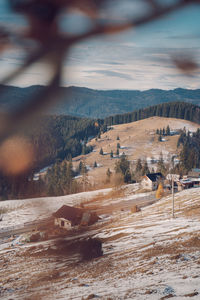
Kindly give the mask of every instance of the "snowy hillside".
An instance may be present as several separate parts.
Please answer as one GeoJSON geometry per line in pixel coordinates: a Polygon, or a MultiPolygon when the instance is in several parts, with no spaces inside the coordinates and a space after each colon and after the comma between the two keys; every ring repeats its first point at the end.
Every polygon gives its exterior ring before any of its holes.
{"type": "MultiPolygon", "coordinates": [[[[2,266],[0,272],[0,294],[3,299],[89,299],[97,298],[102,299],[167,299],[173,297],[177,299],[200,299],[200,188],[186,190],[175,194],[175,218],[171,218],[171,196],[166,197],[149,206],[145,207],[139,212],[134,214],[127,210],[114,212],[87,230],[74,236],[67,236],[61,243],[72,243],[87,236],[100,238],[103,243],[104,256],[88,261],[83,261],[75,247],[71,252],[61,252],[59,247],[55,240],[37,243],[9,246],[0,251],[0,262],[2,266]]],[[[125,193],[128,200],[135,195],[133,190],[125,193]]],[[[111,201],[113,203],[116,199],[102,199],[102,205],[111,201]]],[[[125,200],[124,195],[121,200],[125,200]]]]}

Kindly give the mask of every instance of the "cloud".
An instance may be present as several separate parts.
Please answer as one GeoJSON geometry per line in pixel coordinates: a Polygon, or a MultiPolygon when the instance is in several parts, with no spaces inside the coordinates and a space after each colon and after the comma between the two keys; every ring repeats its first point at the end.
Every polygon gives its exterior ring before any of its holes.
{"type": "MultiPolygon", "coordinates": [[[[63,85],[75,85],[101,89],[138,89],[142,90],[152,88],[156,88],[169,89],[179,87],[200,87],[200,74],[198,73],[194,76],[189,78],[178,72],[170,58],[186,55],[200,61],[200,40],[198,36],[200,20],[197,9],[193,9],[193,11],[189,10],[189,13],[183,12],[178,15],[171,15],[158,21],[134,30],[129,31],[119,35],[114,35],[107,38],[94,38],[78,44],[71,49],[67,57],[66,62],[63,67],[63,85]]],[[[24,58],[24,53],[18,52],[15,49],[8,54],[1,57],[1,70],[0,79],[5,75],[6,71],[12,71],[16,66],[21,64],[24,58]]],[[[47,75],[44,74],[43,68],[37,67],[33,70],[28,69],[22,78],[17,79],[17,84],[22,86],[26,84],[45,84],[47,75]]],[[[7,0],[0,0],[0,7],[1,14],[0,19],[6,26],[10,26],[16,23],[16,28],[23,23],[18,16],[13,14],[5,9],[7,0]]],[[[112,4],[107,17],[115,17],[118,8],[112,4]]],[[[130,0],[130,6],[128,12],[132,15],[134,9],[132,5],[135,2],[139,5],[137,11],[140,11],[140,1],[133,1],[130,0]]],[[[120,18],[127,17],[127,8],[121,10],[120,18]]],[[[125,6],[123,1],[115,0],[121,5],[125,6]]]]}
{"type": "MultiPolygon", "coordinates": [[[[125,65],[123,64],[125,63],[120,62],[116,62],[112,61],[108,62],[110,61],[102,61],[104,62],[100,61],[99,63],[107,65],[121,66],[125,65]]],[[[98,61],[97,62],[98,64],[98,61]]]]}
{"type": "Polygon", "coordinates": [[[132,76],[128,74],[126,74],[119,72],[107,70],[91,70],[87,71],[84,71],[84,72],[89,74],[91,73],[95,74],[99,74],[109,77],[115,77],[127,80],[133,80],[132,76]]]}

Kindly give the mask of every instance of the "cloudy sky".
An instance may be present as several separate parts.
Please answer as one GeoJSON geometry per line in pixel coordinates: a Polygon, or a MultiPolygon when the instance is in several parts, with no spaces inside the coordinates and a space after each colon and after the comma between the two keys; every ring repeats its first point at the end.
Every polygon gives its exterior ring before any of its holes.
{"type": "MultiPolygon", "coordinates": [[[[163,19],[139,28],[131,30],[125,33],[108,37],[89,40],[77,45],[70,51],[63,69],[63,86],[73,85],[99,89],[134,89],[143,90],[152,88],[171,89],[179,87],[195,89],[200,87],[200,71],[194,75],[189,77],[182,74],[176,69],[171,61],[172,57],[178,58],[192,56],[200,65],[200,5],[198,6],[190,6],[178,12],[171,14],[163,19]]],[[[37,65],[28,71],[22,77],[11,83],[20,86],[26,86],[36,84],[46,84],[47,78],[44,66],[37,65]]],[[[10,52],[0,56],[1,67],[0,78],[21,64],[24,54],[19,50],[11,50],[10,52]]],[[[6,26],[11,27],[16,27],[25,26],[26,22],[19,16],[13,15],[8,9],[6,0],[1,0],[0,7],[0,22],[6,26]]],[[[80,32],[80,31],[89,26],[83,17],[72,16],[62,21],[63,31],[66,27],[80,32]]],[[[134,8],[130,3],[121,7],[120,16],[122,20],[128,17],[134,13],[145,13],[145,7],[140,7],[139,1],[135,1],[134,8]]],[[[114,19],[117,15],[117,9],[112,7],[108,12],[109,17],[114,19]]]]}

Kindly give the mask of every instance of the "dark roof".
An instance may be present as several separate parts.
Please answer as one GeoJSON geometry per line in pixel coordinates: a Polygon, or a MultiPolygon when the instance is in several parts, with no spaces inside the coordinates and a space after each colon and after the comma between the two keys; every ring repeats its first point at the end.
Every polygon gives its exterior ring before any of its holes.
{"type": "Polygon", "coordinates": [[[72,222],[73,225],[79,224],[82,218],[82,216],[84,212],[84,210],[79,208],[69,206],[65,205],[64,205],[54,213],[53,214],[54,217],[59,218],[63,218],[68,220],[72,222]]]}
{"type": "Polygon", "coordinates": [[[162,173],[158,172],[159,173],[150,173],[145,175],[153,182],[156,182],[158,180],[163,178],[163,177],[162,173]]]}

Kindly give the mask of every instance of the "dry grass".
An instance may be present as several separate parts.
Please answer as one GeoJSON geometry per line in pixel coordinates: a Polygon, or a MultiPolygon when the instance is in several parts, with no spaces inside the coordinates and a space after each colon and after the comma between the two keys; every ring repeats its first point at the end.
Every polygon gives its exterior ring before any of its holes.
{"type": "MultiPolygon", "coordinates": [[[[152,242],[148,243],[145,239],[142,243],[137,244],[132,233],[130,237],[133,241],[133,245],[129,248],[122,249],[116,252],[115,243],[124,241],[124,246],[129,240],[130,233],[126,232],[121,232],[121,228],[124,225],[128,226],[129,220],[134,228],[154,227],[153,223],[142,226],[137,226],[136,216],[134,216],[135,222],[133,226],[133,219],[123,219],[124,214],[122,214],[122,219],[116,220],[112,219],[107,223],[100,223],[95,225],[95,230],[98,228],[99,232],[104,232],[107,234],[101,240],[105,246],[109,247],[109,253],[105,254],[102,258],[95,259],[90,263],[85,264],[81,261],[73,258],[77,249],[76,240],[73,244],[73,250],[70,243],[59,251],[53,247],[49,249],[45,246],[44,248],[32,247],[20,254],[17,258],[19,260],[18,264],[21,268],[20,272],[28,276],[27,271],[28,268],[34,268],[32,261],[38,266],[37,273],[33,272],[31,279],[28,285],[28,290],[38,292],[35,299],[41,300],[43,295],[39,293],[41,290],[44,296],[48,288],[58,285],[61,281],[65,281],[65,287],[73,284],[84,287],[84,283],[94,282],[102,278],[115,276],[115,279],[122,279],[139,275],[146,276],[153,276],[159,273],[159,266],[158,261],[163,263],[162,267],[163,269],[171,266],[178,261],[181,265],[186,263],[184,254],[188,254],[192,259],[195,264],[200,264],[199,258],[195,258],[195,253],[199,252],[200,242],[200,235],[198,232],[193,234],[184,232],[179,233],[175,226],[174,230],[165,231],[166,236],[160,238],[162,243],[152,242]],[[57,263],[51,265],[47,261],[53,261],[57,263]],[[77,281],[72,282],[72,278],[78,278],[77,281]],[[112,227],[112,234],[107,235],[112,227]],[[173,231],[175,234],[168,235],[173,231]],[[171,259],[171,263],[167,262],[171,259]]],[[[118,190],[113,189],[108,195],[99,194],[94,200],[99,202],[115,197],[120,194],[118,190]]],[[[20,283],[11,282],[12,286],[18,287],[20,283]]],[[[5,274],[6,280],[14,275],[5,274]]],[[[12,274],[17,273],[12,268],[12,274]]],[[[126,190],[119,191],[123,194],[126,190]]],[[[142,215],[142,218],[146,218],[146,215],[142,215]]],[[[184,226],[179,229],[186,229],[184,226]]],[[[94,231],[93,226],[90,231],[94,231]]],[[[166,198],[166,203],[169,201],[166,198]]],[[[148,214],[151,212],[148,209],[148,214]]],[[[88,235],[90,233],[88,228],[88,235]]],[[[146,289],[151,287],[144,287],[146,289]]]]}
{"type": "Polygon", "coordinates": [[[186,240],[182,241],[173,241],[169,244],[161,246],[159,245],[154,245],[149,249],[147,249],[142,252],[143,256],[143,259],[149,260],[150,258],[166,255],[171,255],[170,259],[178,259],[182,257],[182,254],[191,252],[191,250],[199,250],[200,244],[200,236],[196,235],[194,235],[194,236],[186,240]]]}
{"type": "MultiPolygon", "coordinates": [[[[110,155],[111,149],[115,155],[118,141],[122,147],[123,146],[126,148],[120,149],[120,153],[124,152],[128,157],[129,161],[133,161],[142,158],[159,156],[161,151],[167,151],[172,154],[177,153],[177,145],[178,135],[167,137],[166,142],[158,142],[156,133],[156,129],[166,127],[169,125],[171,129],[187,128],[192,128],[195,130],[200,127],[199,125],[188,121],[169,118],[152,117],[152,118],[126,124],[117,125],[113,126],[113,129],[101,135],[101,139],[97,140],[93,139],[88,143],[94,147],[95,152],[92,152],[83,157],[80,156],[80,159],[84,159],[87,165],[93,166],[95,160],[100,166],[89,171],[89,175],[91,177],[95,184],[101,185],[105,184],[106,178],[106,172],[108,168],[114,173],[114,168],[117,158],[111,158],[110,155]],[[100,148],[103,148],[104,153],[108,153],[103,156],[99,154],[100,148]],[[119,134],[120,140],[116,140],[119,134]]],[[[75,158],[73,163],[75,167],[80,163],[75,158]]],[[[114,184],[116,179],[111,177],[111,185],[114,184]]]]}
{"type": "Polygon", "coordinates": [[[106,238],[103,238],[101,239],[103,243],[105,242],[109,242],[114,241],[129,235],[128,233],[119,233],[117,234],[116,234],[106,238]]]}
{"type": "Polygon", "coordinates": [[[183,214],[187,217],[195,217],[193,216],[200,218],[200,205],[195,205],[191,207],[189,207],[183,210],[183,214]]]}
{"type": "MultiPolygon", "coordinates": [[[[86,204],[88,208],[89,203],[90,204],[95,203],[100,203],[106,200],[110,200],[120,198],[124,196],[125,196],[125,190],[120,188],[113,188],[111,191],[105,194],[104,193],[100,193],[91,199],[85,200],[81,203],[85,206],[86,204]]],[[[94,207],[97,207],[97,205],[94,205],[94,207]]],[[[91,206],[90,207],[91,209],[91,206]]]]}
{"type": "Polygon", "coordinates": [[[0,215],[2,215],[7,213],[11,210],[10,209],[6,207],[2,207],[1,209],[0,207],[0,215]]]}

